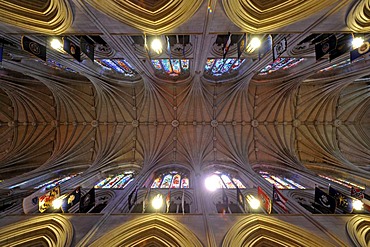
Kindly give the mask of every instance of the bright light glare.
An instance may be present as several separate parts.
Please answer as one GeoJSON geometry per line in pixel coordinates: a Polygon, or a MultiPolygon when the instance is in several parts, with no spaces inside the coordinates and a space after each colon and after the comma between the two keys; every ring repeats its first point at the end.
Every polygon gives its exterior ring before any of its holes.
{"type": "Polygon", "coordinates": [[[357,37],[353,39],[352,43],[353,49],[358,49],[356,48],[362,47],[360,46],[364,43],[364,39],[361,37],[357,37]]]}
{"type": "Polygon", "coordinates": [[[58,199],[53,200],[52,204],[55,210],[56,209],[60,209],[62,205],[63,200],[58,198],[58,199]]]}
{"type": "Polygon", "coordinates": [[[158,209],[162,207],[163,201],[162,195],[160,194],[159,194],[155,196],[152,201],[152,205],[154,209],[158,209]]]}
{"type": "Polygon", "coordinates": [[[247,198],[247,200],[249,204],[252,209],[258,209],[260,206],[260,201],[257,199],[252,195],[248,195],[247,198]]]}
{"type": "Polygon", "coordinates": [[[54,40],[51,40],[50,44],[52,48],[57,50],[62,48],[62,44],[60,40],[56,38],[52,39],[54,40]]]}
{"type": "Polygon", "coordinates": [[[250,42],[251,47],[252,49],[256,49],[260,47],[261,45],[261,40],[257,37],[253,37],[251,41],[250,42]]]}
{"type": "Polygon", "coordinates": [[[217,188],[218,177],[217,175],[213,175],[208,177],[205,179],[205,185],[207,189],[207,190],[211,191],[215,191],[217,188]]]}
{"type": "Polygon", "coordinates": [[[359,200],[354,200],[353,203],[353,208],[356,210],[362,210],[363,208],[363,203],[359,200]]]}
{"type": "Polygon", "coordinates": [[[157,38],[153,40],[151,44],[151,46],[152,50],[153,50],[158,54],[162,53],[162,45],[161,41],[157,38]]]}

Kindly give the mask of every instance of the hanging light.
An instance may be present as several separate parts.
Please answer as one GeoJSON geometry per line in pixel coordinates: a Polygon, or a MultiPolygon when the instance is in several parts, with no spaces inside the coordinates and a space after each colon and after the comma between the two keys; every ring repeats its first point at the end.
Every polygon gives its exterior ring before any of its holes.
{"type": "Polygon", "coordinates": [[[151,49],[155,51],[158,54],[162,53],[162,45],[161,41],[157,38],[156,38],[152,41],[151,45],[151,49]]]}

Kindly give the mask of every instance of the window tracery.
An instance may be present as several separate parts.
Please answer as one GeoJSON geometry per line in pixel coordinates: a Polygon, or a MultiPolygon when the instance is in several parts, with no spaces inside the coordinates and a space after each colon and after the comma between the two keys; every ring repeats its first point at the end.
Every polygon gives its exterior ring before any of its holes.
{"type": "Polygon", "coordinates": [[[113,70],[118,73],[122,74],[129,77],[134,77],[137,73],[133,67],[129,62],[124,59],[95,59],[95,62],[103,68],[103,69],[108,70],[113,70]]]}
{"type": "Polygon", "coordinates": [[[127,171],[117,175],[110,175],[96,184],[94,187],[97,188],[108,189],[112,188],[113,189],[123,189],[130,183],[134,180],[134,176],[135,176],[134,172],[130,171],[127,171]]]}
{"type": "Polygon", "coordinates": [[[231,73],[239,69],[242,64],[244,63],[245,59],[240,59],[230,58],[223,60],[225,59],[214,59],[208,58],[205,67],[205,72],[213,76],[221,76],[228,73],[231,73]]]}
{"type": "Polygon", "coordinates": [[[274,185],[279,189],[306,189],[306,187],[294,181],[290,178],[288,178],[284,176],[277,175],[273,175],[266,171],[260,171],[259,173],[261,177],[262,177],[270,183],[270,184],[274,185]]]}
{"type": "Polygon", "coordinates": [[[151,60],[152,64],[157,71],[172,77],[176,77],[180,75],[189,73],[190,65],[190,61],[187,59],[153,59],[155,60],[151,60]]]}

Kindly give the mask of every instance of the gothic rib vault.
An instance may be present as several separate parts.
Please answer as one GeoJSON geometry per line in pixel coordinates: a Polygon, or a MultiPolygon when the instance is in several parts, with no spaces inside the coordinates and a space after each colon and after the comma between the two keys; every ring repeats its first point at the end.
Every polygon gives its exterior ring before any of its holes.
{"type": "MultiPolygon", "coordinates": [[[[249,172],[254,164],[269,164],[286,166],[300,170],[335,170],[341,173],[349,172],[363,181],[370,175],[369,104],[368,57],[347,67],[318,73],[330,64],[325,60],[315,61],[311,47],[297,49],[299,42],[310,34],[332,30],[339,32],[355,30],[367,20],[354,23],[359,17],[359,8],[366,8],[341,1],[331,5],[324,1],[324,11],[313,14],[307,19],[307,13],[294,23],[283,27],[272,26],[262,31],[279,33],[278,38],[287,37],[289,48],[286,55],[305,57],[305,61],[293,68],[268,75],[259,75],[258,71],[271,62],[271,52],[261,59],[241,68],[235,76],[223,79],[204,77],[203,72],[206,59],[215,56],[214,43],[218,33],[252,31],[260,24],[244,24],[250,27],[239,26],[240,21],[233,18],[237,13],[230,13],[231,9],[226,8],[229,1],[203,1],[201,5],[186,13],[178,12],[181,16],[175,26],[171,23],[157,24],[168,34],[193,34],[189,56],[191,63],[190,76],[182,80],[163,79],[157,77],[143,50],[137,51],[130,36],[155,31],[117,19],[108,4],[95,9],[96,1],[66,1],[64,6],[60,1],[40,1],[68,14],[74,8],[74,17],[69,17],[57,27],[39,28],[28,28],[32,23],[24,15],[24,22],[15,23],[3,22],[2,36],[14,43],[17,47],[6,46],[0,81],[0,153],[1,179],[27,172],[30,178],[36,173],[67,169],[90,171],[104,169],[115,164],[129,164],[148,170],[164,164],[182,164],[197,172],[217,164],[227,165],[232,163],[249,172]],[[99,71],[86,59],[80,64],[66,55],[48,49],[49,57],[76,70],[79,74],[56,71],[40,64],[35,64],[33,58],[19,50],[20,35],[35,31],[33,39],[42,40],[39,33],[88,34],[99,34],[107,43],[106,49],[100,50],[99,57],[124,58],[131,62],[139,73],[134,79],[127,79],[116,75],[110,76],[99,71]],[[347,8],[352,9],[351,20],[342,20],[341,25],[332,23],[334,19],[345,12],[347,8]],[[302,24],[302,30],[296,32],[298,23],[302,24]],[[207,10],[208,6],[213,9],[212,14],[207,10]]],[[[172,7],[185,2],[178,0],[167,6],[147,2],[147,10],[160,7],[168,17],[172,7]]],[[[147,18],[142,10],[136,18],[147,18]]],[[[234,44],[230,52],[235,55],[236,49],[234,44]]],[[[15,14],[22,14],[14,8],[15,14]]],[[[166,58],[165,54],[156,58],[166,58]]]]}

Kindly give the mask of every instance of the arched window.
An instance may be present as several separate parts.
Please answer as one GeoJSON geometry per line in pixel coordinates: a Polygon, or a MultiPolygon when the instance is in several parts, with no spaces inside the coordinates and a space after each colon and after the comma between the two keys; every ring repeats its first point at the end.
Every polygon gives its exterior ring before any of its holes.
{"type": "Polygon", "coordinates": [[[223,59],[207,59],[207,61],[205,67],[205,72],[210,75],[215,76],[220,76],[229,73],[231,73],[239,69],[240,65],[244,62],[244,59],[240,59],[230,58],[225,60],[223,59]]]}
{"type": "Polygon", "coordinates": [[[154,179],[150,179],[147,184],[147,186],[132,192],[130,199],[131,209],[129,205],[129,211],[133,213],[152,213],[156,212],[167,213],[191,213],[192,195],[192,191],[190,188],[190,183],[189,174],[187,171],[171,170],[166,169],[155,173],[154,179]],[[152,205],[153,200],[158,194],[161,198],[162,204],[159,209],[154,209],[152,205]]]}
{"type": "Polygon", "coordinates": [[[327,180],[331,182],[333,182],[337,184],[341,185],[350,189],[353,187],[363,190],[366,188],[358,184],[354,183],[342,178],[331,176],[324,175],[322,174],[318,174],[318,176],[327,180]]]}
{"type": "Polygon", "coordinates": [[[46,190],[49,190],[68,181],[73,178],[83,173],[81,172],[77,173],[70,173],[67,175],[60,175],[55,176],[55,174],[46,174],[30,179],[27,180],[8,187],[10,189],[18,188],[25,189],[25,188],[29,189],[31,188],[36,189],[40,189],[44,187],[45,187],[46,190]],[[40,181],[44,181],[42,183],[38,182],[40,181]],[[50,178],[50,177],[55,177],[51,179],[50,178]],[[36,183],[34,182],[37,181],[36,183]]]}
{"type": "Polygon", "coordinates": [[[259,72],[259,75],[266,75],[279,70],[285,70],[295,66],[304,61],[305,61],[305,58],[277,58],[274,62],[268,65],[259,72]]]}
{"type": "Polygon", "coordinates": [[[72,69],[65,66],[61,64],[54,60],[49,59],[48,58],[46,62],[42,60],[34,60],[37,62],[42,63],[42,64],[47,66],[51,68],[56,70],[65,71],[73,73],[78,73],[72,69]]]}
{"type": "Polygon", "coordinates": [[[211,200],[216,207],[217,213],[243,213],[245,210],[245,198],[244,194],[241,189],[246,189],[246,187],[239,178],[234,175],[230,173],[218,171],[213,172],[208,174],[205,180],[205,184],[206,188],[212,191],[216,191],[212,196],[211,200]]]}
{"type": "Polygon", "coordinates": [[[166,172],[161,174],[156,177],[151,185],[151,188],[177,188],[175,189],[182,188],[189,188],[189,180],[188,175],[184,174],[185,173],[180,173],[176,171],[169,171],[171,172],[166,172]]]}
{"type": "Polygon", "coordinates": [[[152,64],[157,71],[165,75],[173,77],[177,77],[181,75],[188,75],[189,73],[189,60],[187,59],[154,59],[156,60],[151,60],[152,64]]]}
{"type": "Polygon", "coordinates": [[[115,189],[122,189],[124,188],[135,179],[134,178],[135,173],[132,171],[127,171],[117,175],[110,175],[96,184],[94,187],[97,188],[101,188],[106,189],[110,188],[115,189]]]}
{"type": "Polygon", "coordinates": [[[261,176],[262,177],[270,183],[274,185],[279,189],[306,189],[306,187],[302,185],[297,182],[293,181],[293,178],[288,178],[288,177],[276,174],[273,174],[269,172],[265,171],[259,171],[259,173],[261,176]]]}
{"type": "Polygon", "coordinates": [[[49,180],[38,185],[33,188],[35,189],[39,189],[43,187],[47,188],[45,189],[47,190],[51,189],[57,186],[66,182],[72,178],[77,176],[78,175],[82,173],[78,173],[76,174],[72,174],[65,176],[58,177],[51,180],[49,180]]]}
{"type": "Polygon", "coordinates": [[[95,62],[103,68],[103,69],[108,70],[113,70],[118,73],[126,76],[131,77],[135,76],[137,73],[133,67],[129,62],[124,59],[95,59],[95,62]]]}
{"type": "Polygon", "coordinates": [[[237,187],[240,189],[244,189],[246,188],[242,182],[237,178],[229,174],[218,171],[215,171],[209,176],[215,179],[211,179],[215,182],[214,187],[215,185],[217,189],[223,188],[232,189],[236,189],[237,187]]]}

